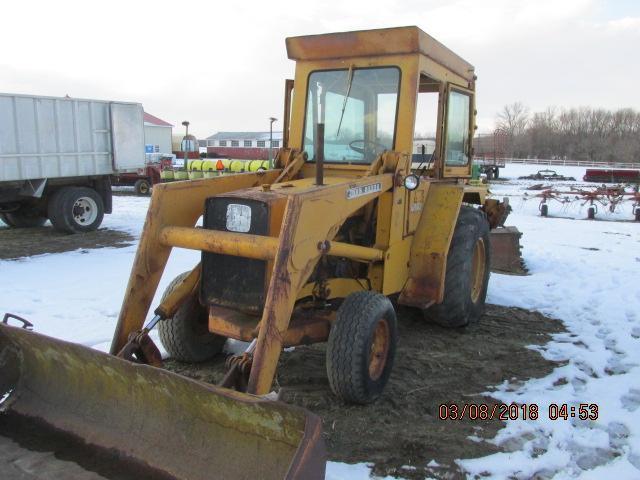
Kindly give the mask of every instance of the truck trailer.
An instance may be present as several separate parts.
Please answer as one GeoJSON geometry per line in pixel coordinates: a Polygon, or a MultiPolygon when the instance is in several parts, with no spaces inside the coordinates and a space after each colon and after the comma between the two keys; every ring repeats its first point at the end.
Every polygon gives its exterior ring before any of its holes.
{"type": "Polygon", "coordinates": [[[102,221],[104,214],[112,212],[111,176],[145,167],[144,147],[143,107],[137,103],[0,93],[0,220],[11,227],[29,227],[42,226],[48,218],[56,230],[71,233],[85,232],[97,229],[102,221]]]}

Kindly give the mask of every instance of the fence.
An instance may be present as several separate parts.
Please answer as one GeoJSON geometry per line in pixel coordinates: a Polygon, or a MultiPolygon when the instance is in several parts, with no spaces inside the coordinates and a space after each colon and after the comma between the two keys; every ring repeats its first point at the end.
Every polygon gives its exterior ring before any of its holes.
{"type": "Polygon", "coordinates": [[[602,162],[580,161],[572,160],[550,159],[532,159],[510,158],[498,159],[507,163],[542,165],[577,166],[611,168],[621,168],[640,169],[640,163],[614,162],[602,162]]]}

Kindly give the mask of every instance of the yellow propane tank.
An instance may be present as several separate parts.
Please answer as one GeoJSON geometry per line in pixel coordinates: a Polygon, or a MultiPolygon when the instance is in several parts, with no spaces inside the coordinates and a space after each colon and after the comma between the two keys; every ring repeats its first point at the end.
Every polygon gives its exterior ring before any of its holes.
{"type": "Polygon", "coordinates": [[[174,171],[169,169],[165,169],[167,170],[163,170],[160,172],[160,176],[161,180],[165,181],[169,181],[174,180],[174,171]]]}
{"type": "Polygon", "coordinates": [[[245,161],[235,159],[230,161],[229,170],[234,173],[240,173],[245,171],[245,161]]]}
{"type": "Polygon", "coordinates": [[[188,162],[188,166],[187,170],[190,171],[202,171],[202,165],[203,161],[201,160],[191,160],[188,162]]]}
{"type": "Polygon", "coordinates": [[[216,162],[213,160],[203,160],[201,169],[203,172],[212,171],[216,171],[216,162]]]}
{"type": "Polygon", "coordinates": [[[262,168],[262,161],[260,160],[250,160],[248,163],[248,171],[253,172],[255,172],[262,168]]]}

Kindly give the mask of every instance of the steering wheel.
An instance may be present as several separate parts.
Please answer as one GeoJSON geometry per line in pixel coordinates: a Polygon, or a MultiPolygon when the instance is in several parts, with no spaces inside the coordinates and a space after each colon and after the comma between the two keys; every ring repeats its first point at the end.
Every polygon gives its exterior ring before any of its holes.
{"type": "Polygon", "coordinates": [[[366,145],[374,145],[374,153],[376,153],[375,148],[379,148],[382,152],[383,151],[387,150],[387,146],[386,146],[374,141],[362,139],[354,140],[349,143],[349,148],[365,156],[366,145]],[[362,143],[363,147],[362,148],[354,146],[355,143],[362,143]]]}

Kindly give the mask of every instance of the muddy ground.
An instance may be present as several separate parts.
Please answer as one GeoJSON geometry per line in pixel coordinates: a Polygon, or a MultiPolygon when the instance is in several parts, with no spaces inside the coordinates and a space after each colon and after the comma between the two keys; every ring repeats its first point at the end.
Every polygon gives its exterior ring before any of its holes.
{"type": "MultiPolygon", "coordinates": [[[[525,347],[547,343],[552,334],[563,330],[561,323],[537,313],[520,309],[489,305],[480,323],[461,330],[448,330],[425,322],[420,315],[411,310],[399,310],[399,345],[393,372],[384,394],[375,404],[367,406],[352,406],[341,403],[331,393],[325,371],[325,344],[298,348],[281,356],[276,382],[284,401],[305,407],[323,418],[324,433],[330,459],[347,463],[372,462],[376,475],[391,475],[414,479],[423,478],[427,475],[437,478],[463,478],[462,474],[454,462],[455,458],[469,458],[487,455],[499,451],[495,446],[483,441],[471,441],[468,436],[491,439],[503,424],[497,420],[442,420],[438,418],[439,405],[445,403],[497,403],[492,398],[481,395],[506,379],[515,384],[529,378],[546,376],[557,365],[542,358],[540,354],[525,347]],[[431,460],[435,460],[439,467],[426,467],[431,460]]],[[[167,368],[193,378],[213,383],[220,381],[224,371],[224,358],[218,358],[204,364],[188,365],[173,361],[166,362],[167,368]]]]}
{"type": "Polygon", "coordinates": [[[136,241],[134,237],[126,232],[104,228],[78,235],[72,235],[55,231],[50,225],[36,228],[12,228],[0,227],[0,260],[12,259],[49,253],[57,253],[82,249],[92,249],[106,247],[124,247],[130,245],[136,241]]]}
{"type": "MultiPolygon", "coordinates": [[[[321,416],[330,459],[347,463],[372,462],[375,474],[421,479],[427,476],[438,478],[463,478],[462,474],[454,462],[455,458],[472,458],[497,452],[498,448],[490,443],[470,440],[469,436],[491,439],[503,424],[497,420],[439,420],[439,404],[496,403],[481,393],[506,380],[514,384],[533,377],[544,377],[556,366],[526,346],[546,344],[552,334],[563,330],[560,322],[526,310],[489,305],[480,323],[461,330],[449,330],[424,322],[420,314],[408,309],[399,309],[399,344],[393,373],[384,394],[374,405],[352,406],[341,403],[331,393],[326,376],[323,345],[297,348],[282,355],[276,381],[283,401],[302,406],[321,416]],[[434,459],[440,466],[426,467],[434,459]]],[[[12,259],[40,254],[106,247],[124,247],[136,241],[129,233],[104,228],[84,235],[67,235],[56,232],[49,226],[33,229],[18,229],[0,228],[0,259],[12,259]]],[[[224,357],[203,364],[189,365],[166,361],[167,368],[200,380],[217,384],[224,372],[224,357]]]]}

